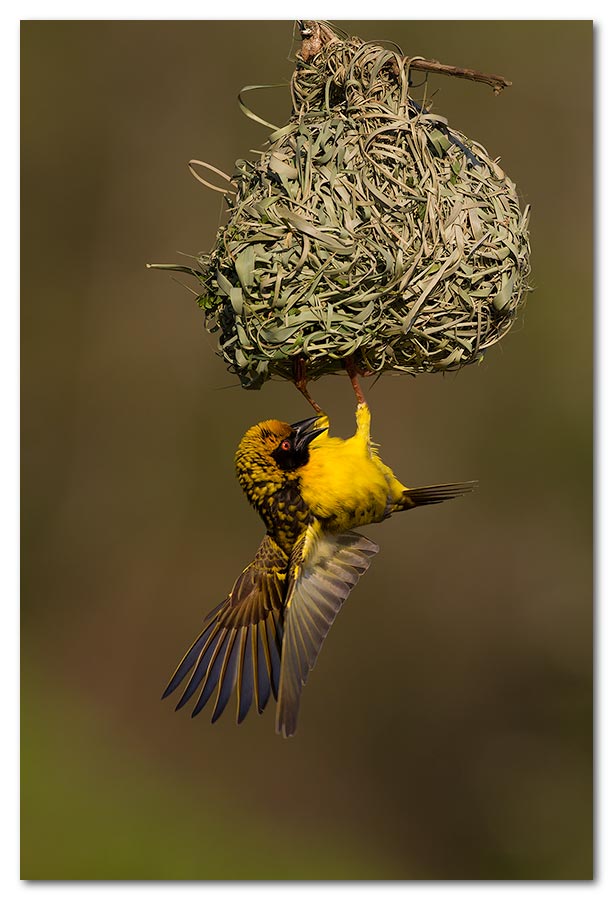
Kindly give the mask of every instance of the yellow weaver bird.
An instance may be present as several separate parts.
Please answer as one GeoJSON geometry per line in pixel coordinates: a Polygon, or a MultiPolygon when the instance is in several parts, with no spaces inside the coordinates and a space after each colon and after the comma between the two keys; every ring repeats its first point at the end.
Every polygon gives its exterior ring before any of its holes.
{"type": "Polygon", "coordinates": [[[288,737],[295,732],[302,688],[317,658],[323,642],[341,606],[380,548],[368,538],[351,530],[356,527],[381,521],[393,513],[454,498],[474,489],[476,481],[408,489],[381,460],[370,438],[370,413],[366,403],[359,404],[356,413],[357,433],[347,440],[329,436],[327,416],[317,416],[291,425],[272,419],[251,427],[241,440],[235,457],[238,479],[249,500],[263,520],[267,531],[253,561],[241,573],[226,599],[207,616],[203,630],[177,668],[163,696],[170,694],[190,675],[176,709],[181,708],[199,691],[192,715],[198,714],[216,691],[212,722],[220,716],[235,690],[237,701],[237,722],[242,722],[253,703],[261,714],[272,694],[277,702],[276,731],[288,737]]]}

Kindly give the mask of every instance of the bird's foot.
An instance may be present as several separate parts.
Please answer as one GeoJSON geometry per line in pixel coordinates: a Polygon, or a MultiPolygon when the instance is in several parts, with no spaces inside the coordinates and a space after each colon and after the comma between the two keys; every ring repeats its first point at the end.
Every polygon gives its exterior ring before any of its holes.
{"type": "Polygon", "coordinates": [[[366,444],[370,445],[371,414],[367,402],[363,402],[358,405],[356,411],[356,434],[362,438],[366,444]]]}
{"type": "Polygon", "coordinates": [[[294,362],[294,383],[296,387],[301,393],[317,413],[323,414],[323,410],[311,396],[307,388],[306,361],[303,357],[297,357],[294,362]]]}
{"type": "Polygon", "coordinates": [[[358,403],[358,407],[361,405],[366,405],[366,401],[359,382],[359,375],[357,366],[353,354],[345,359],[345,367],[350,379],[358,403]]]}

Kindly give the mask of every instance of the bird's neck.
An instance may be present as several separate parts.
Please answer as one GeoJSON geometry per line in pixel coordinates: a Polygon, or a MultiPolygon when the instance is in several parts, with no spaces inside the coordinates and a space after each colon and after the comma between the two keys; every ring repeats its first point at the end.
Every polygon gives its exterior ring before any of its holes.
{"type": "Polygon", "coordinates": [[[259,511],[261,506],[267,504],[269,498],[282,488],[288,480],[283,474],[272,469],[269,464],[261,465],[257,459],[237,457],[236,464],[236,472],[238,480],[250,503],[259,511]]]}
{"type": "Polygon", "coordinates": [[[257,473],[252,470],[244,476],[238,469],[238,479],[249,501],[263,520],[267,531],[282,548],[289,554],[295,542],[307,527],[312,517],[301,495],[299,477],[291,475],[278,480],[267,478],[258,481],[257,473]]]}

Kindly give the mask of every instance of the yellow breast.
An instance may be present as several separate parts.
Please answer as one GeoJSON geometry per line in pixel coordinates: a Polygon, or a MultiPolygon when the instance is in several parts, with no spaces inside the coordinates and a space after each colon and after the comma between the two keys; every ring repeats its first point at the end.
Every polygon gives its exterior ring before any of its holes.
{"type": "Polygon", "coordinates": [[[308,464],[301,469],[301,493],[307,505],[317,518],[324,521],[327,530],[342,531],[381,520],[389,510],[389,484],[385,471],[371,455],[368,445],[357,435],[347,440],[324,436],[313,441],[308,464]]]}

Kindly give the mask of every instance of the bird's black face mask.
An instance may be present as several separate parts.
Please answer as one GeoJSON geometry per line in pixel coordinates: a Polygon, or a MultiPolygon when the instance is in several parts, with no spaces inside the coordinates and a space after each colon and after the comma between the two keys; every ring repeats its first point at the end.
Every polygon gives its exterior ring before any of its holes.
{"type": "Polygon", "coordinates": [[[292,471],[305,465],[309,458],[309,443],[320,434],[326,431],[326,427],[315,428],[313,427],[320,417],[316,416],[296,423],[291,426],[292,430],[289,436],[282,441],[272,454],[273,457],[281,469],[285,471],[292,471]]]}

